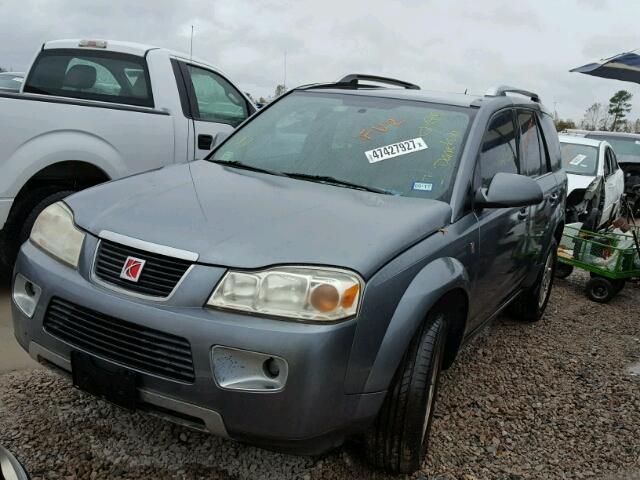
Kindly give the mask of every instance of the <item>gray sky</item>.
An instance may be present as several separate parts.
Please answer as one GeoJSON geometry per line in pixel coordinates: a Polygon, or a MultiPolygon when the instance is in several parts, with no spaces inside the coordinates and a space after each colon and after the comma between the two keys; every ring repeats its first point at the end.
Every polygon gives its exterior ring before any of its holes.
{"type": "Polygon", "coordinates": [[[188,52],[191,25],[195,26],[194,55],[206,59],[225,71],[244,90],[256,96],[273,94],[275,85],[283,80],[283,54],[287,51],[287,86],[333,80],[351,72],[387,75],[420,84],[422,89],[481,93],[494,84],[510,84],[537,91],[551,110],[556,102],[559,115],[579,120],[587,106],[596,101],[606,102],[617,89],[626,88],[634,94],[633,118],[640,116],[640,85],[568,73],[569,69],[614,54],[640,47],[639,31],[640,3],[636,0],[541,0],[516,2],[512,0],[480,0],[461,2],[446,0],[399,1],[359,0],[286,1],[210,0],[175,1],[163,0],[75,0],[0,0],[0,66],[25,69],[42,42],[60,38],[93,38],[137,41],[188,52]]]}

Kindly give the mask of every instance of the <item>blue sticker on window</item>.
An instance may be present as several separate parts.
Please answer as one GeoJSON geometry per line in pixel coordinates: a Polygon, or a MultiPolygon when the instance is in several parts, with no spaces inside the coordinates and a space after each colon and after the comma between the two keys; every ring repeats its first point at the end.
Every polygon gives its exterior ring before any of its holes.
{"type": "Polygon", "coordinates": [[[412,188],[412,190],[425,191],[432,191],[433,187],[433,183],[418,182],[414,182],[412,188]]]}

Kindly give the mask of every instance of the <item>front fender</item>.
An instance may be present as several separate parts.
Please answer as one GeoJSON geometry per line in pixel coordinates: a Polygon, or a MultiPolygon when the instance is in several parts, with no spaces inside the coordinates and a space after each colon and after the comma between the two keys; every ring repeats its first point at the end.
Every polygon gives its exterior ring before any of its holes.
{"type": "MultiPolygon", "coordinates": [[[[358,355],[358,351],[352,353],[350,375],[346,383],[348,393],[361,392],[365,393],[382,391],[387,389],[410,342],[432,306],[446,293],[455,289],[462,289],[468,296],[470,280],[468,272],[460,261],[451,257],[443,257],[430,262],[415,271],[410,268],[393,277],[393,281],[383,282],[375,287],[375,291],[368,294],[393,298],[395,286],[402,285],[403,290],[400,294],[400,298],[384,327],[380,326],[377,330],[385,329],[381,336],[371,327],[366,331],[356,332],[356,342],[369,342],[367,355],[358,355]],[[408,278],[406,284],[401,280],[404,275],[408,278]],[[373,364],[367,359],[373,356],[373,364]]],[[[364,312],[383,317],[384,313],[377,308],[378,312],[364,312]]]]}
{"type": "Polygon", "coordinates": [[[455,289],[463,289],[468,295],[470,282],[466,269],[456,258],[440,258],[428,264],[418,273],[405,292],[392,317],[365,386],[364,392],[374,392],[387,389],[403,356],[416,332],[424,320],[427,313],[444,294],[455,289]]]}

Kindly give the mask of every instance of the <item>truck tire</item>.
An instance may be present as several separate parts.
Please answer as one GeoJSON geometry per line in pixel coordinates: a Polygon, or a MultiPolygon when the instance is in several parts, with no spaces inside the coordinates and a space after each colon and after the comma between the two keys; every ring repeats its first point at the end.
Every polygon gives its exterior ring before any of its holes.
{"type": "Polygon", "coordinates": [[[397,371],[380,412],[372,428],[367,432],[365,446],[367,458],[373,466],[391,473],[412,473],[419,469],[427,451],[429,434],[437,395],[437,387],[443,359],[446,333],[446,311],[437,308],[430,312],[426,320],[410,344],[397,371]]]}
{"type": "Polygon", "coordinates": [[[37,217],[45,208],[54,203],[67,197],[75,192],[71,190],[60,190],[54,187],[35,190],[21,200],[19,205],[16,205],[4,229],[2,268],[9,272],[12,270],[20,247],[29,237],[33,226],[37,217]]]}
{"type": "Polygon", "coordinates": [[[548,303],[553,284],[557,261],[557,244],[555,240],[552,240],[542,269],[538,276],[534,285],[523,291],[513,302],[509,307],[509,311],[512,317],[518,320],[529,322],[535,322],[541,319],[548,303]]]}

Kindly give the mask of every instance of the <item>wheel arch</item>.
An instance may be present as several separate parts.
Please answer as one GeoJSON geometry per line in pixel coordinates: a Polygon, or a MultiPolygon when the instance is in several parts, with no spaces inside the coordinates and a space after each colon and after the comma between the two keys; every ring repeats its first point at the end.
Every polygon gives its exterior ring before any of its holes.
{"type": "Polygon", "coordinates": [[[453,363],[464,338],[468,323],[470,281],[467,271],[459,260],[448,257],[434,260],[422,268],[405,291],[390,321],[373,364],[370,370],[364,386],[364,392],[375,392],[387,389],[412,339],[433,308],[445,306],[454,312],[447,326],[447,338],[445,348],[445,369],[453,363]]]}
{"type": "Polygon", "coordinates": [[[92,163],[83,161],[62,161],[48,165],[31,175],[18,191],[14,199],[3,229],[8,231],[10,236],[15,234],[15,229],[19,227],[28,213],[40,200],[57,191],[68,190],[76,191],[86,188],[111,180],[111,176],[101,168],[92,163]]]}
{"type": "Polygon", "coordinates": [[[57,186],[61,189],[79,190],[111,180],[111,177],[101,168],[92,163],[84,161],[69,160],[54,163],[46,166],[38,171],[29,178],[20,189],[17,194],[14,201],[14,206],[19,206],[22,199],[32,191],[37,189],[46,187],[52,189],[57,186]]]}

